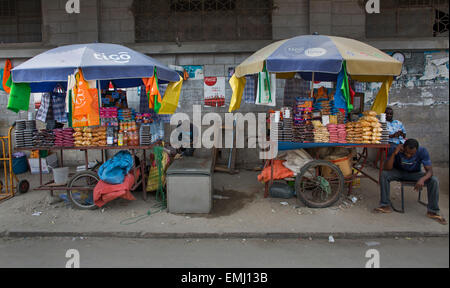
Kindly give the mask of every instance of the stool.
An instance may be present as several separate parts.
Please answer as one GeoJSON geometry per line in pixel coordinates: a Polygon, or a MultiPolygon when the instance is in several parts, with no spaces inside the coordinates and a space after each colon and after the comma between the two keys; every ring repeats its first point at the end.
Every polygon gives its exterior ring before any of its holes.
{"type": "MultiPolygon", "coordinates": [[[[399,213],[403,213],[405,212],[404,205],[404,187],[415,187],[416,183],[416,182],[405,181],[401,181],[401,208],[402,206],[401,210],[395,208],[391,201],[391,206],[393,210],[399,213]]],[[[418,198],[418,202],[423,205],[425,206],[429,205],[421,200],[421,197],[422,189],[423,188],[419,189],[418,198]]]]}

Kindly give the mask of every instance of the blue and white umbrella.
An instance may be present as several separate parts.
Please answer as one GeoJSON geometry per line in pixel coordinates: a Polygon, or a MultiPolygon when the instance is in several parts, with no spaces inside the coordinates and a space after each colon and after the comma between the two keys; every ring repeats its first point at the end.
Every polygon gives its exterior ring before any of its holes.
{"type": "Polygon", "coordinates": [[[167,67],[158,61],[148,56],[121,45],[100,43],[82,44],[63,46],[50,50],[36,56],[13,69],[12,70],[12,81],[15,83],[29,83],[33,92],[44,92],[53,90],[57,83],[63,83],[67,82],[68,76],[74,73],[77,68],[81,68],[84,76],[86,80],[100,80],[102,87],[112,81],[117,88],[121,88],[136,87],[142,85],[142,78],[149,78],[153,76],[155,69],[159,80],[163,83],[179,81],[180,77],[176,71],[167,67]]]}

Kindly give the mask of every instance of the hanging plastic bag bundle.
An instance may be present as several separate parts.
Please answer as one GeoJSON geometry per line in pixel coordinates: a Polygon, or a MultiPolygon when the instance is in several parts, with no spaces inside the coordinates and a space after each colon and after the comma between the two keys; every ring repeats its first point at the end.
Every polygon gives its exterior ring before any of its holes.
{"type": "Polygon", "coordinates": [[[99,105],[98,94],[98,90],[95,88],[91,88],[88,82],[84,78],[82,71],[80,69],[75,75],[76,82],[73,90],[74,94],[72,98],[72,103],[73,107],[72,112],[73,123],[72,124],[74,128],[77,127],[96,126],[100,125],[99,105]]]}
{"type": "Polygon", "coordinates": [[[269,74],[265,66],[263,72],[260,72],[258,76],[257,91],[256,103],[255,104],[259,105],[276,106],[276,74],[269,74]]]}

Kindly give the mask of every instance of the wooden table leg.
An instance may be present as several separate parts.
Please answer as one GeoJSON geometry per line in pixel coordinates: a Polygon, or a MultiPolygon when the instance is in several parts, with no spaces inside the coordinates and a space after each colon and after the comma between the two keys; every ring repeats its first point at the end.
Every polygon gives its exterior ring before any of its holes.
{"type": "Polygon", "coordinates": [[[143,157],[144,159],[143,160],[145,168],[147,166],[146,163],[146,151],[147,150],[143,149],[143,157]]]}
{"type": "Polygon", "coordinates": [[[273,160],[271,159],[269,160],[268,161],[268,166],[269,164],[271,168],[270,179],[269,181],[265,183],[265,189],[264,198],[268,198],[269,194],[269,190],[273,183],[273,160]]]}
{"type": "Polygon", "coordinates": [[[41,161],[42,159],[40,154],[40,150],[39,152],[39,166],[40,182],[40,186],[44,185],[43,184],[42,173],[42,165],[41,161]]]}
{"type": "Polygon", "coordinates": [[[387,150],[386,148],[381,148],[380,150],[379,148],[380,156],[380,162],[379,175],[379,179],[378,183],[380,186],[381,182],[381,179],[384,167],[384,162],[387,150]]]}
{"type": "Polygon", "coordinates": [[[147,201],[147,196],[146,185],[145,168],[145,162],[142,162],[140,166],[142,183],[143,195],[144,202],[145,201],[147,201]]]}
{"type": "Polygon", "coordinates": [[[84,150],[85,154],[85,163],[86,171],[90,170],[89,169],[89,165],[88,154],[88,150],[86,150],[88,149],[84,150]]]}

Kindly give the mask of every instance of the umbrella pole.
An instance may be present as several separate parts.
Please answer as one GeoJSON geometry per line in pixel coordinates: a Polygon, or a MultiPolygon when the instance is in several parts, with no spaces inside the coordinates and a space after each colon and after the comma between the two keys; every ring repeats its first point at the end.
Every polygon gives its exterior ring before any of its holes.
{"type": "Polygon", "coordinates": [[[311,91],[311,98],[315,97],[314,96],[314,78],[315,74],[316,73],[312,72],[312,79],[310,87],[311,91]]]}

